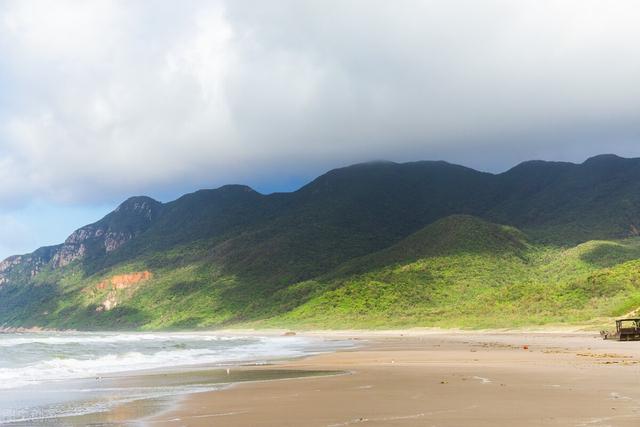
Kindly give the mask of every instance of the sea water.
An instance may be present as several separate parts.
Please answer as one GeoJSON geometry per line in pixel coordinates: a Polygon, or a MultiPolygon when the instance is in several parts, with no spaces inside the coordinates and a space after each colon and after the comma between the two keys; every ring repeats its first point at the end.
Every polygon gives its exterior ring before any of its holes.
{"type": "Polygon", "coordinates": [[[230,374],[225,367],[242,364],[264,364],[276,359],[292,358],[346,346],[345,342],[328,342],[306,337],[252,336],[235,336],[210,333],[80,333],[72,332],[48,333],[0,334],[0,424],[49,425],[55,420],[107,411],[118,405],[142,399],[151,399],[205,391],[216,390],[230,380],[220,380],[220,371],[230,374]],[[212,373],[214,367],[223,368],[212,373]],[[209,374],[202,369],[206,364],[209,374]]]}

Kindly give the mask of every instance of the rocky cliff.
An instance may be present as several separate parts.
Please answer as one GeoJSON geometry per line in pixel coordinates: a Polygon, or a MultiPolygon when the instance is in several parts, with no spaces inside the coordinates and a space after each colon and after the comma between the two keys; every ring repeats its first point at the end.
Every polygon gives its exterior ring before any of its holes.
{"type": "Polygon", "coordinates": [[[75,261],[87,257],[96,257],[114,251],[146,230],[158,218],[162,211],[163,204],[149,197],[140,196],[130,198],[117,207],[114,211],[95,223],[83,227],[75,231],[60,245],[41,248],[30,254],[11,256],[0,263],[0,286],[13,281],[19,281],[33,277],[44,268],[56,269],[66,266],[75,261]]]}

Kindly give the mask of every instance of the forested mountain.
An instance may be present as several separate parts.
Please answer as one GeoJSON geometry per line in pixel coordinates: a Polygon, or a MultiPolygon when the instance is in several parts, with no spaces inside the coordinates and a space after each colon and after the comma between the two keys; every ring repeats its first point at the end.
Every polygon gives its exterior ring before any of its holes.
{"type": "Polygon", "coordinates": [[[585,322],[625,313],[640,306],[640,238],[635,238],[640,232],[640,160],[605,155],[592,158],[581,164],[535,161],[525,162],[502,174],[491,174],[439,161],[366,163],[330,171],[294,192],[263,195],[243,185],[229,185],[213,190],[201,190],[164,204],[147,197],[131,197],[106,217],[71,234],[64,243],[7,259],[0,264],[0,325],[69,328],[175,328],[214,327],[240,324],[351,327],[406,325],[499,326],[553,322],[585,322]]]}

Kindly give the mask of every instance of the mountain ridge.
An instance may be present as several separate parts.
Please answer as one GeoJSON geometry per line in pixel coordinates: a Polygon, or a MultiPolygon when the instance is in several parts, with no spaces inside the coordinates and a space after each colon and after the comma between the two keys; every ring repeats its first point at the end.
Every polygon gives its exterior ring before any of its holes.
{"type": "Polygon", "coordinates": [[[442,161],[394,162],[369,162],[333,169],[292,192],[262,194],[245,185],[228,185],[209,190],[198,190],[164,204],[146,196],[130,197],[102,219],[76,230],[60,245],[40,248],[29,254],[11,256],[0,263],[0,325],[48,325],[84,321],[87,327],[103,327],[111,322],[130,326],[169,327],[229,324],[284,316],[281,310],[295,310],[304,305],[304,299],[343,282],[317,282],[324,277],[340,277],[345,274],[363,274],[403,242],[394,259],[409,262],[407,255],[415,248],[415,260],[469,257],[463,249],[493,242],[474,262],[508,262],[497,257],[503,244],[510,248],[508,263],[514,268],[528,258],[551,246],[557,252],[591,240],[634,238],[640,227],[640,158],[626,159],[613,155],[600,155],[579,163],[535,161],[523,162],[502,173],[493,174],[442,161]],[[114,309],[96,313],[100,301],[90,299],[84,289],[115,274],[127,274],[137,272],[153,272],[151,280],[113,304],[114,309]],[[207,315],[170,321],[139,305],[134,311],[124,300],[128,299],[134,305],[143,296],[158,305],[161,294],[168,299],[200,297],[197,304],[209,304],[207,315]],[[356,270],[343,267],[356,260],[364,260],[356,270]],[[263,307],[255,302],[261,299],[272,301],[263,307]],[[49,300],[29,297],[33,295],[48,295],[49,300]]]}

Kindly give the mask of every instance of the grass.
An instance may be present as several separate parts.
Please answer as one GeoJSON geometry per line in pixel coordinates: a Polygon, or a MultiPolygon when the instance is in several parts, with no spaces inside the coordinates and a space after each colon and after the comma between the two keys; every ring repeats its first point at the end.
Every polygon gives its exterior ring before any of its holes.
{"type": "Polygon", "coordinates": [[[2,289],[2,323],[9,325],[18,321],[22,324],[81,329],[187,329],[232,326],[319,328],[454,327],[471,328],[499,328],[554,324],[598,324],[640,308],[640,238],[611,241],[592,241],[568,248],[532,244],[519,230],[490,223],[468,216],[453,216],[432,224],[392,246],[376,253],[354,259],[329,272],[310,279],[291,283],[274,281],[266,282],[234,273],[220,261],[205,242],[176,247],[132,260],[94,274],[87,274],[77,262],[62,270],[45,270],[27,287],[2,289]],[[119,305],[111,311],[101,312],[96,310],[107,293],[92,291],[97,283],[113,275],[151,269],[155,276],[134,290],[118,292],[119,305]]]}

